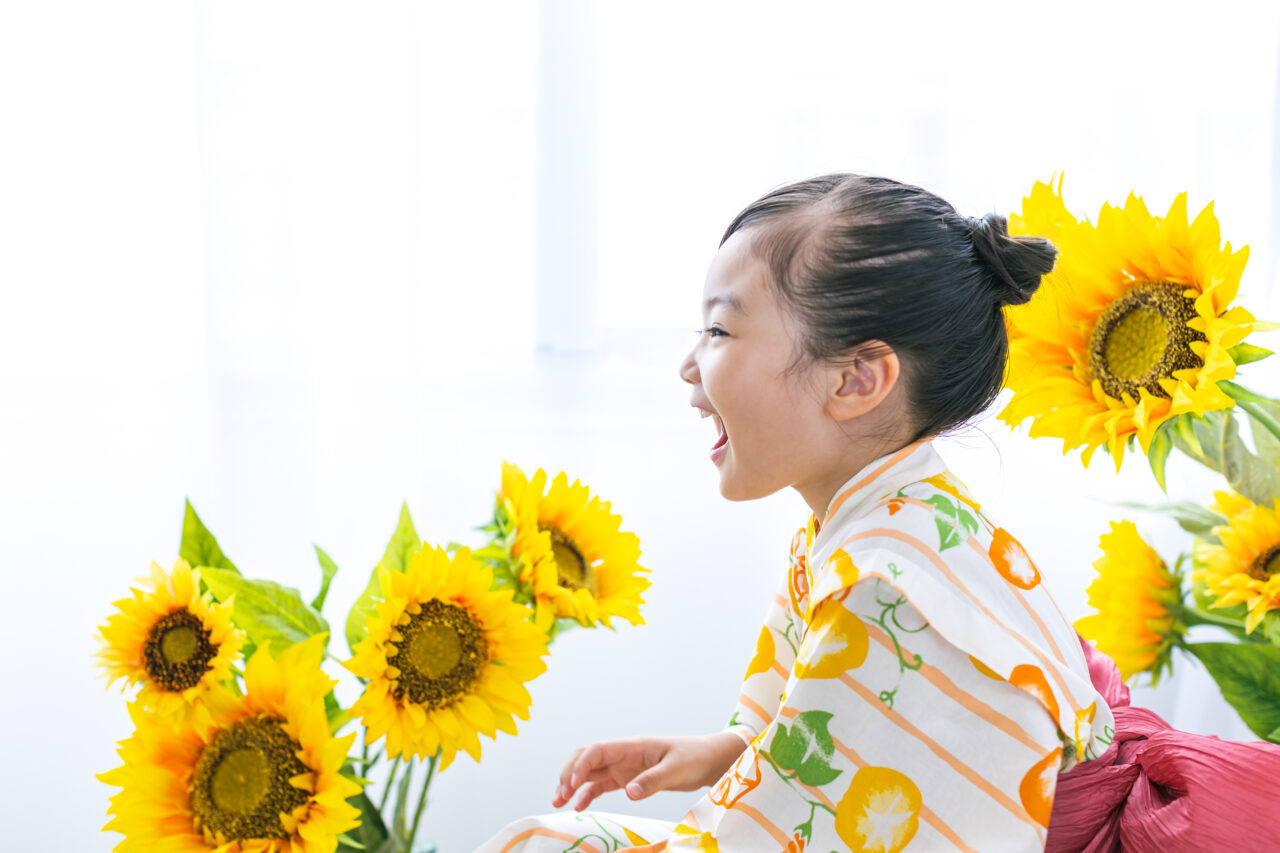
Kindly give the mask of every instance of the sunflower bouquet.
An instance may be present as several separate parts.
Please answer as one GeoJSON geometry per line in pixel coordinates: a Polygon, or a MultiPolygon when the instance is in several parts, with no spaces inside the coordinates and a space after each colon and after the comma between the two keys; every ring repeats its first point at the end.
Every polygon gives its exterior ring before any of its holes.
{"type": "Polygon", "coordinates": [[[621,531],[621,519],[584,486],[560,473],[545,492],[545,471],[530,478],[507,463],[488,540],[476,551],[454,542],[440,548],[420,540],[406,506],[366,587],[347,613],[344,635],[352,656],[339,662],[361,685],[359,699],[343,708],[322,665],[334,659],[324,607],[338,566],[319,546],[320,589],[311,600],[270,580],[247,578],[226,555],[188,502],[178,559],[169,571],[156,564],[99,628],[98,666],[135,693],[128,707],[135,732],[118,746],[122,764],[98,777],[118,790],[110,800],[108,828],[124,835],[116,851],[225,851],[229,853],[372,851],[407,853],[415,849],[431,782],[461,751],[480,761],[482,736],[517,735],[516,718],[528,720],[532,701],[526,684],[545,671],[549,644],[566,621],[590,627],[615,615],[641,625],[641,594],[648,586],[636,535],[621,531]]]}
{"type": "Polygon", "coordinates": [[[1007,385],[1013,395],[998,417],[1013,427],[1031,419],[1029,435],[1061,438],[1065,453],[1079,446],[1085,466],[1096,449],[1104,448],[1119,470],[1127,452],[1143,453],[1160,488],[1167,492],[1166,463],[1174,449],[1221,476],[1225,482],[1209,502],[1123,503],[1124,507],[1165,513],[1192,536],[1187,548],[1170,565],[1143,539],[1132,521],[1115,521],[1103,536],[1087,601],[1095,611],[1076,622],[1078,631],[1114,659],[1125,678],[1148,672],[1153,681],[1171,667],[1175,647],[1199,659],[1250,729],[1266,740],[1280,743],[1280,403],[1237,384],[1237,369],[1273,354],[1245,340],[1251,333],[1280,329],[1278,324],[1260,321],[1235,302],[1248,251],[1222,242],[1212,203],[1190,220],[1185,193],[1177,197],[1164,217],[1150,214],[1141,198],[1131,194],[1122,207],[1104,205],[1095,222],[1073,216],[1062,201],[1060,177],[1056,184],[1037,183],[1009,221],[1010,233],[1047,237],[1059,248],[1057,263],[1028,304],[1005,309],[1010,351],[1007,385]],[[1193,625],[1213,625],[1228,632],[1228,642],[1189,642],[1186,631],[1193,625]]]}

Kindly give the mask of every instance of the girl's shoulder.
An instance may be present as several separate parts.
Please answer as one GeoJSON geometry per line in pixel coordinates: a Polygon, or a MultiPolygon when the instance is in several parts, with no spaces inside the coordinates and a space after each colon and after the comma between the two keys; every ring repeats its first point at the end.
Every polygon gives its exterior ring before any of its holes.
{"type": "Polygon", "coordinates": [[[840,518],[816,540],[809,556],[813,581],[809,608],[862,582],[892,586],[948,641],[1000,677],[1036,695],[1080,753],[1088,755],[1102,745],[1090,735],[1094,721],[1110,726],[1110,716],[1098,721],[1099,707],[1106,710],[1092,686],[1078,637],[1052,598],[1039,567],[1016,537],[984,513],[979,502],[950,471],[943,471],[880,493],[858,515],[840,518]]]}

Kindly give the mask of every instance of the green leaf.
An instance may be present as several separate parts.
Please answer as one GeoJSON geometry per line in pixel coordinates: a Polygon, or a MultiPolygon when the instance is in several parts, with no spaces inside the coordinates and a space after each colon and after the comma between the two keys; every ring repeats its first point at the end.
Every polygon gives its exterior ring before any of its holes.
{"type": "Polygon", "coordinates": [[[1280,497],[1280,470],[1249,451],[1241,439],[1235,417],[1228,413],[1224,421],[1221,442],[1222,471],[1232,488],[1255,503],[1270,506],[1274,498],[1280,497]]]}
{"type": "MultiPolygon", "coordinates": [[[[384,566],[390,570],[404,571],[412,555],[422,548],[422,542],[415,529],[405,502],[401,509],[397,525],[387,545],[379,565],[384,566]]],[[[376,612],[376,605],[382,598],[377,565],[371,572],[370,579],[363,593],[357,598],[348,615],[345,627],[346,640],[353,654],[356,646],[367,635],[367,619],[376,612]]]]}
{"type": "Polygon", "coordinates": [[[185,510],[179,556],[194,568],[207,566],[226,570],[235,574],[241,574],[235,565],[224,555],[212,533],[204,526],[188,499],[185,505],[185,510]]]}
{"type": "Polygon", "coordinates": [[[327,717],[330,725],[330,729],[332,733],[336,734],[350,722],[351,718],[347,710],[342,708],[337,701],[332,691],[324,696],[324,704],[327,717]]]}
{"type": "Polygon", "coordinates": [[[1200,505],[1190,501],[1182,501],[1159,504],[1148,504],[1137,502],[1125,501],[1116,503],[1117,506],[1162,514],[1171,517],[1185,530],[1211,542],[1218,542],[1217,536],[1212,533],[1213,528],[1228,523],[1226,518],[1200,505]]]}
{"type": "Polygon", "coordinates": [[[771,755],[780,768],[795,771],[795,775],[803,784],[816,787],[827,784],[839,776],[842,771],[831,768],[830,763],[834,754],[834,742],[828,730],[828,724],[833,714],[825,711],[813,710],[797,714],[788,733],[781,725],[771,746],[771,755]]]}
{"type": "Polygon", "coordinates": [[[322,584],[319,592],[310,604],[316,611],[321,611],[325,601],[332,581],[338,570],[337,565],[325,551],[313,543],[322,572],[322,584]]]}
{"type": "Polygon", "coordinates": [[[235,573],[224,569],[204,568],[201,576],[217,600],[223,603],[234,596],[232,619],[257,647],[271,640],[277,653],[283,646],[302,641],[313,635],[329,632],[328,621],[302,600],[298,591],[267,580],[246,579],[235,573]]]}
{"type": "Polygon", "coordinates": [[[381,563],[389,569],[404,572],[412,555],[421,550],[423,543],[415,529],[406,503],[403,503],[397,525],[386,547],[381,563]]]}
{"type": "Polygon", "coordinates": [[[388,840],[396,842],[399,847],[407,849],[407,841],[409,834],[408,798],[409,794],[410,782],[414,774],[411,771],[412,765],[406,764],[398,783],[394,816],[390,836],[388,840]]]}
{"type": "Polygon", "coordinates": [[[339,850],[377,850],[387,839],[388,833],[377,806],[362,792],[354,797],[348,799],[349,803],[360,810],[360,826],[339,837],[339,850]],[[355,842],[344,840],[344,837],[355,842]]]}
{"type": "Polygon", "coordinates": [[[1186,650],[1195,655],[1205,666],[1220,688],[1224,697],[1250,729],[1260,737],[1268,738],[1280,728],[1280,648],[1272,645],[1227,643],[1192,643],[1185,646],[1186,650]]]}
{"type": "Polygon", "coordinates": [[[969,511],[943,495],[935,495],[924,502],[934,506],[934,518],[940,540],[939,551],[959,545],[966,539],[964,530],[970,534],[977,533],[978,523],[969,511]]]}
{"type": "Polygon", "coordinates": [[[1176,425],[1173,429],[1172,436],[1175,447],[1189,457],[1214,471],[1222,473],[1222,462],[1220,452],[1220,439],[1224,417],[1223,412],[1210,412],[1200,419],[1189,413],[1180,414],[1174,421],[1176,425]]]}
{"type": "Polygon", "coordinates": [[[1227,349],[1228,354],[1237,365],[1241,365],[1259,361],[1273,355],[1273,351],[1247,343],[1241,343],[1227,349]]]}
{"type": "Polygon", "coordinates": [[[1275,437],[1280,440],[1280,421],[1275,408],[1279,401],[1254,393],[1233,382],[1227,381],[1219,381],[1218,386],[1253,418],[1275,437]]]}
{"type": "Polygon", "coordinates": [[[800,782],[811,787],[819,787],[833,781],[841,775],[842,771],[830,767],[828,761],[815,754],[813,754],[803,762],[796,775],[800,782]]]}
{"type": "Polygon", "coordinates": [[[803,759],[805,748],[803,739],[797,735],[793,736],[785,725],[779,724],[777,728],[769,749],[770,756],[779,767],[785,770],[794,770],[798,768],[803,759]]]}
{"type": "Polygon", "coordinates": [[[1280,646],[1280,612],[1275,611],[1271,611],[1264,618],[1261,627],[1267,640],[1274,645],[1280,646]]]}
{"type": "Polygon", "coordinates": [[[1167,459],[1173,447],[1172,422],[1170,421],[1160,426],[1154,435],[1148,450],[1148,460],[1152,471],[1161,490],[1167,493],[1167,489],[1165,481],[1165,471],[1167,459]]]}

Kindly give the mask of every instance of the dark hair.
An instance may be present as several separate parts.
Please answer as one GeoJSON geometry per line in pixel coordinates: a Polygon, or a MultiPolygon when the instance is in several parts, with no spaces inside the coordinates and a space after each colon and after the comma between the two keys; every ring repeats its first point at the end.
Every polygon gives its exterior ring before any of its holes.
{"type": "Polygon", "coordinates": [[[915,431],[912,441],[956,429],[983,411],[996,398],[1004,382],[1008,345],[1002,307],[1028,302],[1054,263],[1056,252],[1049,240],[1009,235],[1005,218],[993,213],[976,219],[962,216],[947,202],[920,188],[884,178],[841,173],[819,177],[779,187],[743,209],[728,227],[720,243],[744,228],[760,226],[751,246],[771,271],[774,284],[803,327],[802,356],[830,361],[884,356],[860,345],[878,339],[898,353],[915,431]]]}

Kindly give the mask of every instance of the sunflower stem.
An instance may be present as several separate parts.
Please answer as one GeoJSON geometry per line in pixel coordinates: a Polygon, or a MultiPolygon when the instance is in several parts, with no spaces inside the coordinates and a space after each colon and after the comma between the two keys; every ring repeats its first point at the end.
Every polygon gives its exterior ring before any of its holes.
{"type": "Polygon", "coordinates": [[[427,801],[429,788],[441,754],[440,749],[429,759],[426,774],[422,786],[413,822],[408,837],[405,853],[411,853],[427,801]]]}
{"type": "Polygon", "coordinates": [[[1220,627],[1225,629],[1248,642],[1267,642],[1264,636],[1245,633],[1244,626],[1239,620],[1206,612],[1196,607],[1184,607],[1179,615],[1181,620],[1186,626],[1207,625],[1220,627]]]}
{"type": "Polygon", "coordinates": [[[401,762],[401,756],[397,755],[392,762],[391,769],[386,781],[384,791],[379,806],[379,814],[384,813],[392,791],[395,778],[401,762]]]}
{"type": "Polygon", "coordinates": [[[1280,439],[1280,422],[1273,413],[1260,404],[1277,402],[1271,399],[1255,393],[1233,382],[1223,380],[1218,383],[1220,388],[1237,403],[1240,407],[1278,439],[1280,439]]]}

